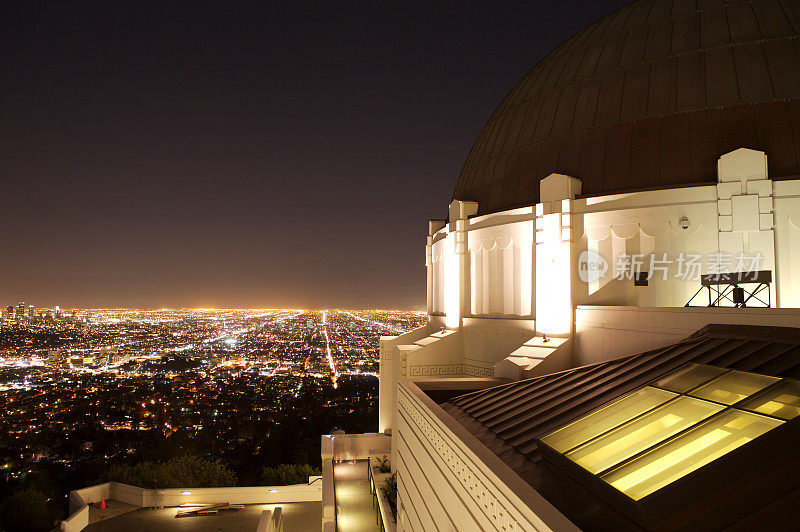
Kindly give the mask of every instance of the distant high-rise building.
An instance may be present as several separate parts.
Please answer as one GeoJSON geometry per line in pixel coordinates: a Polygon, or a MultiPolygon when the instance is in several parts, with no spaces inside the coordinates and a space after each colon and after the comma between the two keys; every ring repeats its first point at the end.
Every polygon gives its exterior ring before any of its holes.
{"type": "Polygon", "coordinates": [[[20,319],[24,317],[25,309],[25,303],[23,302],[19,302],[16,308],[16,316],[19,320],[20,319]]]}
{"type": "Polygon", "coordinates": [[[28,306],[28,315],[31,319],[32,318],[35,316],[35,306],[32,304],[28,306]]]}

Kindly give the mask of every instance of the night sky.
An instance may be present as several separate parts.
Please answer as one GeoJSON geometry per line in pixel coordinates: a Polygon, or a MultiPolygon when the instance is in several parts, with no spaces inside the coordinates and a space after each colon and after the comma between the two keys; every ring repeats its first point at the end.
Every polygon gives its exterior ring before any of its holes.
{"type": "Polygon", "coordinates": [[[515,3],[388,4],[384,3],[268,3],[20,2],[3,5],[0,22],[0,305],[25,301],[39,306],[86,307],[349,307],[424,308],[425,296],[424,249],[427,219],[445,217],[456,179],[475,137],[508,90],[552,48],[589,23],[628,2],[617,0],[530,1],[515,3]]]}

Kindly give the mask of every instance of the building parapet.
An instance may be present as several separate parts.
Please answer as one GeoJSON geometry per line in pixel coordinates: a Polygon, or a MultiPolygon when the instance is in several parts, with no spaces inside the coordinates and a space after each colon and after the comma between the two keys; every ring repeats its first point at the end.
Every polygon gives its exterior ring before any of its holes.
{"type": "Polygon", "coordinates": [[[330,525],[334,531],[336,527],[336,505],[334,475],[332,458],[323,456],[322,463],[323,480],[322,481],[322,526],[323,530],[327,530],[330,525]]]}
{"type": "Polygon", "coordinates": [[[259,486],[241,487],[148,489],[115,482],[109,482],[71,491],[69,499],[70,509],[70,516],[62,522],[60,527],[63,532],[79,532],[89,525],[89,504],[99,502],[103,499],[117,501],[139,507],[176,507],[186,503],[199,504],[209,504],[223,501],[233,504],[274,504],[298,502],[318,502],[322,500],[323,489],[316,476],[308,478],[310,483],[278,486],[259,486]]]}
{"type": "Polygon", "coordinates": [[[415,529],[427,522],[448,523],[457,530],[479,529],[503,531],[542,530],[578,531],[577,527],[555,508],[499,458],[427,396],[412,381],[404,380],[398,384],[398,421],[399,461],[396,465],[398,470],[398,529],[415,529]]]}
{"type": "Polygon", "coordinates": [[[709,324],[781,326],[792,327],[800,322],[800,308],[664,307],[578,305],[575,311],[577,347],[575,365],[583,365],[610,360],[666,346],[682,340],[696,331],[709,324]]]}
{"type": "Polygon", "coordinates": [[[378,433],[348,434],[341,433],[339,434],[323,435],[321,439],[322,477],[322,531],[336,530],[336,487],[334,479],[334,462],[339,461],[368,460],[372,463],[372,457],[391,454],[391,435],[378,433]]]}
{"type": "Polygon", "coordinates": [[[389,454],[391,447],[391,437],[386,434],[379,433],[345,434],[322,435],[322,442],[321,451],[323,459],[330,458],[336,461],[342,461],[363,460],[379,454],[389,454]]]}

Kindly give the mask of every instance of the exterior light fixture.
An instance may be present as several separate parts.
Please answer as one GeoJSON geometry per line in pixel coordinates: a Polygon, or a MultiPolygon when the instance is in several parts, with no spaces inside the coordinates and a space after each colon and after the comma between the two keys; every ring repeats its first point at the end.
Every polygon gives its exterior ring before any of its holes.
{"type": "Polygon", "coordinates": [[[193,493],[190,491],[181,491],[180,494],[183,495],[190,495],[193,493]]]}
{"type": "Polygon", "coordinates": [[[268,492],[271,493],[276,493],[279,491],[276,489],[269,489],[268,492]]]}

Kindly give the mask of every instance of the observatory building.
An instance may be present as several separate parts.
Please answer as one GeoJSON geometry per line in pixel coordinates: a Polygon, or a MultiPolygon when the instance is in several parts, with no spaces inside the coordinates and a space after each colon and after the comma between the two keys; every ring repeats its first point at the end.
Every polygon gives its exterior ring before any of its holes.
{"type": "Polygon", "coordinates": [[[793,0],[639,0],[593,23],[558,46],[514,86],[480,132],[458,177],[445,219],[429,221],[426,248],[428,325],[404,335],[381,338],[379,430],[391,434],[391,462],[398,483],[397,524],[398,530],[690,530],[791,528],[800,522],[800,212],[800,2],[793,0]]]}

